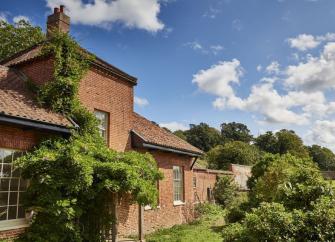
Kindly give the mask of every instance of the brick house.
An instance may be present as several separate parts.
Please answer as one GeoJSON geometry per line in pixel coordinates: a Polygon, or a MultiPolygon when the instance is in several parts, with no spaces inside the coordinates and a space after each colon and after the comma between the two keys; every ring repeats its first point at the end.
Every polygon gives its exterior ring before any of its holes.
{"type": "MultiPolygon", "coordinates": [[[[216,176],[221,172],[192,169],[197,159],[203,152],[138,114],[134,112],[134,87],[137,83],[137,79],[97,57],[91,64],[90,69],[82,79],[80,83],[79,98],[82,104],[97,116],[101,123],[99,127],[101,134],[110,148],[121,152],[131,150],[142,152],[150,152],[156,160],[160,169],[164,175],[164,179],[158,183],[159,195],[159,207],[153,210],[148,206],[144,208],[143,219],[143,228],[146,233],[161,227],[167,227],[192,220],[194,216],[193,211],[194,203],[208,200],[207,191],[214,186],[216,176]]],[[[39,106],[34,100],[34,95],[29,92],[25,81],[30,80],[41,86],[53,78],[53,61],[52,56],[40,57],[41,45],[36,45],[5,60],[0,63],[0,162],[1,166],[0,181],[0,238],[12,238],[23,232],[28,225],[24,209],[21,205],[21,198],[27,186],[27,182],[20,178],[20,172],[13,167],[12,162],[20,152],[31,149],[43,139],[53,136],[69,137],[71,129],[75,128],[76,124],[61,115],[39,106]]],[[[138,219],[140,210],[136,204],[131,204],[126,200],[122,200],[119,206],[119,233],[123,235],[136,234],[138,230],[138,219]]],[[[51,28],[56,28],[61,31],[68,32],[70,27],[70,18],[65,15],[63,6],[55,9],[53,14],[48,17],[47,27],[49,32],[51,28]]]]}

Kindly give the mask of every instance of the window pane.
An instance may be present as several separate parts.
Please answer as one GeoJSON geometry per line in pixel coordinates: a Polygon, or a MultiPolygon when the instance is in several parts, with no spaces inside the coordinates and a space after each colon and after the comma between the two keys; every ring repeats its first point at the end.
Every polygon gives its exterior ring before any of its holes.
{"type": "Polygon", "coordinates": [[[17,178],[12,178],[10,182],[10,190],[13,191],[18,191],[19,185],[19,179],[17,178]]]}
{"type": "Polygon", "coordinates": [[[10,177],[11,175],[11,164],[3,164],[2,178],[3,177],[10,177]]]}
{"type": "Polygon", "coordinates": [[[1,179],[0,180],[0,191],[9,191],[9,183],[10,179],[8,177],[7,179],[5,178],[1,179]]]}
{"type": "Polygon", "coordinates": [[[26,191],[28,186],[28,181],[23,179],[20,179],[20,191],[26,191]]]}
{"type": "Polygon", "coordinates": [[[9,205],[17,205],[18,201],[18,192],[10,192],[9,199],[9,205]]]}
{"type": "Polygon", "coordinates": [[[7,207],[0,207],[0,220],[6,220],[7,218],[7,207]]]}
{"type": "Polygon", "coordinates": [[[183,201],[183,191],[184,193],[183,184],[183,176],[182,171],[183,171],[182,167],[174,166],[173,167],[173,179],[174,177],[173,185],[174,197],[174,201],[183,201]]]}
{"type": "Polygon", "coordinates": [[[100,122],[98,128],[101,136],[101,138],[102,136],[107,143],[108,137],[108,113],[96,110],[94,113],[99,122],[100,122]]]}
{"type": "Polygon", "coordinates": [[[8,203],[8,192],[0,192],[0,206],[6,206],[8,203]]]}
{"type": "Polygon", "coordinates": [[[23,207],[24,206],[19,206],[18,209],[18,218],[25,218],[25,211],[23,207]]]}
{"type": "Polygon", "coordinates": [[[6,150],[4,150],[4,154],[3,163],[12,163],[12,151],[6,150]]]}
{"type": "Polygon", "coordinates": [[[17,215],[17,206],[10,206],[8,209],[8,219],[16,219],[17,215]]]}

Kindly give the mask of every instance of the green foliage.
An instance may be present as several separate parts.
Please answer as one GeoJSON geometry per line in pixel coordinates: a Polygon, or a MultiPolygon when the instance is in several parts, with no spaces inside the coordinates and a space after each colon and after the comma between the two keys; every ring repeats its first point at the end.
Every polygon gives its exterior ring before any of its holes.
{"type": "Polygon", "coordinates": [[[196,205],[195,210],[195,211],[198,216],[198,217],[203,218],[214,217],[219,215],[223,215],[224,210],[223,210],[221,206],[211,203],[200,203],[196,205]]]}
{"type": "Polygon", "coordinates": [[[18,241],[41,242],[47,241],[54,242],[106,241],[106,236],[115,220],[115,215],[110,207],[111,201],[117,202],[117,197],[130,195],[132,199],[142,205],[150,204],[155,207],[157,200],[157,180],[162,178],[155,161],[150,154],[142,154],[135,152],[118,153],[108,148],[99,134],[97,128],[98,122],[94,115],[81,105],[78,99],[78,91],[80,80],[89,68],[92,57],[86,54],[72,38],[66,34],[54,33],[53,38],[46,43],[41,54],[54,56],[55,64],[54,79],[37,90],[38,99],[43,105],[72,118],[79,126],[78,130],[73,130],[72,135],[69,139],[61,138],[54,138],[44,141],[34,150],[17,160],[17,166],[21,168],[23,177],[31,181],[25,197],[25,204],[26,208],[35,212],[31,225],[27,231],[18,241]]]}
{"type": "Polygon", "coordinates": [[[179,130],[175,130],[177,131],[173,132],[173,134],[184,140],[187,140],[187,138],[184,132],[185,131],[179,130]]]}
{"type": "Polygon", "coordinates": [[[184,135],[186,136],[187,143],[188,142],[194,146],[206,152],[210,150],[212,148],[221,143],[221,136],[218,130],[209,126],[209,125],[205,123],[201,123],[198,125],[190,124],[190,129],[186,131],[184,131],[184,135]]]}
{"type": "Polygon", "coordinates": [[[20,20],[19,22],[12,25],[4,21],[0,21],[0,60],[3,60],[12,56],[17,53],[45,40],[45,37],[40,27],[34,27],[28,22],[24,20],[20,20]]]}
{"type": "Polygon", "coordinates": [[[211,168],[220,169],[227,169],[230,163],[236,164],[247,165],[253,165],[259,160],[260,156],[258,149],[254,146],[240,141],[233,141],[223,145],[219,145],[212,149],[206,154],[206,158],[211,168]]]}
{"type": "Polygon", "coordinates": [[[238,195],[238,187],[233,178],[229,176],[217,176],[216,182],[213,190],[213,194],[216,202],[222,206],[224,207],[228,207],[231,205],[238,195]]]}
{"type": "Polygon", "coordinates": [[[275,159],[267,167],[263,175],[258,178],[256,183],[250,193],[251,201],[258,203],[263,202],[280,202],[290,209],[309,209],[311,203],[323,195],[328,195],[331,193],[331,189],[326,181],[324,180],[315,164],[309,159],[299,159],[289,154],[281,156],[275,156],[275,159]]]}
{"type": "Polygon", "coordinates": [[[311,145],[313,146],[308,147],[309,154],[313,161],[318,164],[318,165],[321,170],[334,170],[335,168],[335,155],[330,149],[316,145],[311,145]]]}
{"type": "Polygon", "coordinates": [[[289,153],[297,157],[302,158],[308,158],[309,156],[308,150],[305,147],[302,140],[294,131],[290,130],[282,129],[276,133],[268,132],[259,136],[255,140],[255,145],[261,150],[269,153],[276,154],[284,154],[289,153]]]}
{"type": "Polygon", "coordinates": [[[225,143],[227,142],[236,141],[240,141],[244,142],[249,143],[253,140],[253,136],[251,135],[250,131],[246,125],[241,123],[233,122],[229,123],[222,123],[221,126],[221,132],[222,138],[225,143]]]}

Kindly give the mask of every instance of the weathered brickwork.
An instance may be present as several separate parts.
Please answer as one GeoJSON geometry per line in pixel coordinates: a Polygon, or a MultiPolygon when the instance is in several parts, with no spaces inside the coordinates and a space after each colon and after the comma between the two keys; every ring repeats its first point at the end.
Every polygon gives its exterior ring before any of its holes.
{"type": "MultiPolygon", "coordinates": [[[[187,156],[164,152],[156,151],[150,151],[158,163],[159,168],[165,178],[159,182],[159,208],[144,211],[144,230],[146,233],[151,232],[158,228],[166,227],[170,227],[176,224],[184,223],[193,220],[193,198],[194,196],[192,188],[192,183],[193,171],[190,169],[193,159],[187,156]],[[184,170],[184,200],[185,204],[183,205],[174,206],[173,201],[173,173],[172,166],[181,166],[184,170]]],[[[138,230],[138,206],[134,204],[130,205],[127,201],[121,203],[119,210],[120,223],[119,226],[119,233],[122,235],[136,234],[138,230]]]]}
{"type": "Polygon", "coordinates": [[[83,78],[80,83],[79,96],[81,101],[92,113],[95,109],[109,113],[109,147],[115,150],[120,151],[128,150],[131,148],[130,137],[130,130],[132,126],[133,104],[133,85],[127,81],[108,75],[98,70],[92,68],[83,78]]]}
{"type": "Polygon", "coordinates": [[[13,241],[13,239],[17,238],[20,234],[24,233],[24,232],[26,228],[18,228],[16,229],[10,230],[0,231],[0,240],[6,239],[6,241],[13,241]]]}
{"type": "Polygon", "coordinates": [[[213,189],[216,181],[217,174],[215,173],[205,171],[201,170],[194,170],[193,175],[195,179],[196,183],[196,187],[193,186],[194,196],[194,198],[193,198],[195,202],[201,202],[208,201],[208,189],[211,190],[213,189]]]}
{"type": "Polygon", "coordinates": [[[37,59],[31,62],[27,62],[26,64],[22,64],[16,67],[17,68],[21,71],[32,81],[36,84],[38,85],[42,85],[49,81],[53,79],[54,69],[54,61],[50,58],[45,58],[41,59],[37,59]]]}

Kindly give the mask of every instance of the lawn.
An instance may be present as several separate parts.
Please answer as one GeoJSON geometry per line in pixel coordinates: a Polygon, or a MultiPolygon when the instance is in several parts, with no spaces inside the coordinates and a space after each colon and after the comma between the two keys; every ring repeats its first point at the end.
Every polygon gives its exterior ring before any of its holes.
{"type": "Polygon", "coordinates": [[[224,224],[223,213],[220,214],[212,215],[204,217],[189,224],[178,225],[171,227],[173,228],[159,230],[147,236],[146,239],[147,242],[222,242],[221,231],[222,233],[222,228],[224,224]]]}

